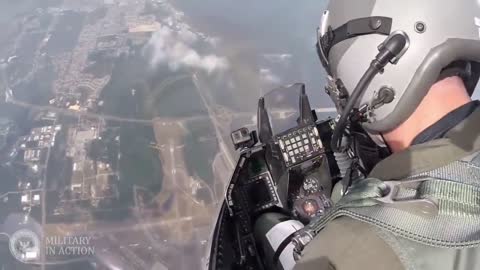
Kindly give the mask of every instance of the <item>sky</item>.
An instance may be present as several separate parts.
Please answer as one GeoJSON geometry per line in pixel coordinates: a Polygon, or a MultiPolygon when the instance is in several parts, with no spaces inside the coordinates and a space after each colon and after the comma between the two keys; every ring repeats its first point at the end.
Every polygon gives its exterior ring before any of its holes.
{"type": "MultiPolygon", "coordinates": [[[[164,21],[167,27],[163,26],[153,37],[150,42],[151,48],[155,48],[152,60],[153,65],[165,63],[173,70],[184,67],[203,70],[211,74],[231,74],[221,77],[228,80],[227,85],[236,91],[233,95],[247,97],[243,102],[254,103],[259,96],[280,85],[301,82],[305,83],[314,107],[331,107],[332,103],[324,91],[325,75],[319,62],[314,47],[317,27],[320,21],[321,13],[326,7],[326,1],[305,0],[299,3],[285,0],[271,1],[260,1],[206,0],[202,1],[172,0],[168,3],[170,14],[164,21]],[[201,53],[196,49],[202,43],[211,46],[201,53]],[[173,31],[168,26],[173,26],[173,31]]],[[[475,91],[474,99],[480,98],[480,91],[475,91]]]]}
{"type": "Polygon", "coordinates": [[[229,98],[236,99],[247,107],[252,107],[260,96],[281,85],[303,82],[307,85],[307,90],[313,103],[320,107],[331,107],[331,102],[323,90],[325,76],[315,51],[316,29],[320,20],[320,15],[325,6],[325,1],[306,0],[299,3],[284,0],[274,1],[255,1],[207,0],[203,1],[171,0],[163,4],[169,15],[161,21],[162,26],[151,39],[146,50],[150,52],[152,66],[167,64],[170,69],[188,68],[204,71],[220,80],[224,80],[224,91],[230,93],[229,98]]]}

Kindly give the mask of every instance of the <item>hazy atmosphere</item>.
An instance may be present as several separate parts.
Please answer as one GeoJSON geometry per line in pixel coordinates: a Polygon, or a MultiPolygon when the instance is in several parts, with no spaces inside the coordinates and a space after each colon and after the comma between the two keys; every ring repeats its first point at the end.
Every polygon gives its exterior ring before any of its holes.
{"type": "Polygon", "coordinates": [[[327,1],[307,0],[299,2],[283,0],[254,1],[208,0],[18,0],[0,2],[0,269],[121,269],[184,270],[200,269],[204,262],[212,226],[236,161],[236,154],[230,142],[230,131],[244,126],[255,127],[257,99],[279,85],[305,82],[313,108],[325,108],[333,106],[324,91],[324,73],[315,51],[316,30],[327,1]],[[22,262],[10,251],[9,240],[21,230],[33,231],[43,251],[22,262]],[[67,243],[58,241],[72,236],[81,237],[82,257],[61,250],[67,243]]]}

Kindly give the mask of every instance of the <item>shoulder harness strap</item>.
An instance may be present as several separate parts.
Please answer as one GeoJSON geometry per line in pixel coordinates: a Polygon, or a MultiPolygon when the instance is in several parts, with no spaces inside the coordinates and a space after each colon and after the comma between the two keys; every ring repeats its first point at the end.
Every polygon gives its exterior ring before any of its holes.
{"type": "Polygon", "coordinates": [[[304,246],[325,227],[328,222],[340,216],[347,216],[373,225],[405,238],[431,246],[447,248],[466,248],[480,246],[480,178],[480,167],[474,163],[463,161],[457,161],[422,176],[416,176],[398,181],[383,181],[373,178],[369,178],[354,184],[345,196],[325,215],[313,221],[303,229],[297,233],[293,240],[295,247],[295,254],[298,259],[304,246]]]}

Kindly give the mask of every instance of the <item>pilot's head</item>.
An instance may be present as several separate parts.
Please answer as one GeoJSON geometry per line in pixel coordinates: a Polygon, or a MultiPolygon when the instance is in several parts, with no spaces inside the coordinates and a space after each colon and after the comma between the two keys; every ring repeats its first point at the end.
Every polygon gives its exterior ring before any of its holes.
{"type": "Polygon", "coordinates": [[[478,81],[480,56],[480,1],[468,0],[460,1],[438,0],[332,0],[323,15],[318,32],[318,52],[323,65],[329,76],[329,84],[328,91],[337,108],[341,112],[359,81],[379,52],[379,46],[392,36],[399,35],[406,41],[403,48],[385,67],[383,73],[377,74],[356,101],[354,107],[363,111],[363,127],[371,134],[385,134],[398,127],[412,115],[434,84],[448,77],[457,76],[462,79],[466,89],[471,96],[478,81]]]}

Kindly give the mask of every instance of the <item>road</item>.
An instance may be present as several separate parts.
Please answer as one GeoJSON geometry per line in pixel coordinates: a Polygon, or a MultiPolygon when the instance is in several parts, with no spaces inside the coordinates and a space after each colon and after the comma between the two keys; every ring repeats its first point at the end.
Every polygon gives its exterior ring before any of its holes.
{"type": "MultiPolygon", "coordinates": [[[[46,222],[47,211],[46,206],[47,184],[48,176],[47,178],[48,172],[48,163],[51,153],[51,146],[49,146],[47,150],[47,152],[45,164],[45,169],[43,177],[42,185],[41,190],[42,188],[41,195],[41,224],[42,228],[45,228],[46,222]]],[[[41,269],[43,270],[45,269],[46,257],[45,251],[43,248],[41,253],[40,251],[41,259],[41,269]]],[[[44,243],[44,239],[41,239],[42,245],[44,247],[47,245],[44,243]]],[[[55,126],[57,121],[57,119],[55,119],[54,123],[51,125],[55,126]]]]}
{"type": "MultiPolygon", "coordinates": [[[[24,191],[11,191],[3,193],[0,196],[0,200],[4,199],[6,197],[11,194],[23,194],[26,192],[24,191]]],[[[42,189],[29,189],[28,192],[31,193],[39,191],[40,191],[41,193],[42,189]]]]}
{"type": "Polygon", "coordinates": [[[128,262],[131,264],[133,264],[135,268],[133,269],[148,269],[148,267],[144,260],[137,256],[133,251],[128,248],[125,248],[121,245],[123,241],[119,241],[112,233],[108,233],[107,237],[112,243],[112,244],[120,246],[119,250],[122,255],[126,257],[128,262]]]}
{"type": "MultiPolygon", "coordinates": [[[[78,111],[52,106],[38,105],[15,99],[13,94],[6,94],[6,102],[18,106],[30,109],[39,110],[46,110],[64,115],[67,115],[77,117],[86,117],[118,122],[133,123],[145,125],[153,125],[153,122],[166,121],[175,121],[184,123],[186,122],[211,120],[214,126],[221,150],[226,156],[228,163],[231,167],[233,169],[235,163],[231,153],[222,135],[220,128],[222,126],[218,119],[218,115],[212,107],[215,103],[208,90],[203,88],[196,74],[192,74],[192,79],[200,96],[202,101],[208,112],[208,116],[196,115],[185,117],[157,117],[151,120],[143,119],[129,118],[83,111],[78,111]]],[[[162,89],[179,80],[185,79],[186,75],[174,77],[162,84],[162,89]]],[[[317,108],[314,110],[318,113],[332,113],[336,112],[336,108],[317,108]]],[[[254,113],[240,112],[234,112],[235,117],[256,117],[254,113]]],[[[294,113],[296,111],[283,111],[282,114],[294,113]]]]}
{"type": "Polygon", "coordinates": [[[206,108],[214,126],[216,135],[219,143],[220,150],[224,155],[226,157],[229,168],[233,169],[235,166],[234,158],[222,135],[220,128],[222,126],[219,122],[216,114],[214,110],[211,106],[209,102],[213,103],[213,98],[206,96],[209,95],[208,90],[202,87],[197,74],[193,74],[192,79],[196,87],[196,89],[201,98],[203,103],[206,108]],[[210,100],[207,99],[210,98],[210,100]]]}
{"type": "MultiPolygon", "coordinates": [[[[85,223],[69,224],[48,224],[48,226],[54,226],[57,232],[66,235],[73,235],[92,236],[118,233],[141,232],[145,232],[148,230],[158,229],[163,227],[168,230],[173,227],[174,228],[186,223],[190,223],[198,220],[202,220],[205,218],[202,213],[197,213],[199,214],[165,219],[143,219],[140,221],[136,219],[121,224],[101,223],[83,224],[85,223]]],[[[172,235],[165,236],[165,238],[171,237],[172,235]]]]}
{"type": "MultiPolygon", "coordinates": [[[[85,117],[94,118],[111,121],[120,122],[133,123],[145,125],[153,125],[154,122],[161,122],[165,121],[172,122],[179,122],[183,123],[197,121],[205,121],[209,119],[209,116],[197,115],[185,117],[156,117],[151,120],[145,119],[128,118],[110,115],[102,114],[95,113],[86,111],[78,111],[51,106],[39,105],[29,103],[15,99],[12,95],[5,102],[18,106],[30,109],[39,110],[44,110],[66,115],[77,117],[85,117]]],[[[241,117],[248,116],[253,116],[248,113],[238,113],[237,116],[241,117]]]]}
{"type": "Polygon", "coordinates": [[[185,220],[179,224],[172,225],[169,232],[172,239],[181,243],[187,243],[191,240],[193,228],[208,224],[211,208],[208,204],[203,203],[201,199],[205,199],[205,201],[215,200],[213,192],[204,182],[191,176],[187,168],[185,161],[185,151],[181,151],[184,143],[185,135],[187,131],[181,123],[175,122],[165,122],[156,121],[154,127],[155,136],[164,175],[162,185],[162,191],[154,197],[160,207],[165,204],[165,198],[171,198],[169,205],[162,215],[162,219],[183,219],[189,216],[194,216],[195,218],[189,221],[185,220]],[[208,196],[212,198],[199,198],[195,193],[195,187],[199,183],[201,188],[206,188],[209,192],[208,196]]]}

